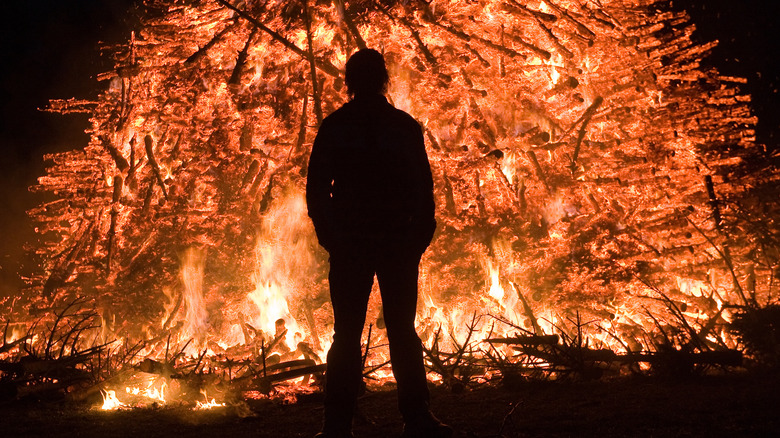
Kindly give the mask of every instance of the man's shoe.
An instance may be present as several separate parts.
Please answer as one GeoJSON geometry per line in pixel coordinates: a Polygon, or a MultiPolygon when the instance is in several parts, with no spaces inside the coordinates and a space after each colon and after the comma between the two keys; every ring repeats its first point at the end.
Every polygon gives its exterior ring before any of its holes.
{"type": "Polygon", "coordinates": [[[449,426],[443,423],[431,414],[429,414],[419,419],[405,423],[401,438],[451,438],[454,434],[454,430],[449,426]]]}

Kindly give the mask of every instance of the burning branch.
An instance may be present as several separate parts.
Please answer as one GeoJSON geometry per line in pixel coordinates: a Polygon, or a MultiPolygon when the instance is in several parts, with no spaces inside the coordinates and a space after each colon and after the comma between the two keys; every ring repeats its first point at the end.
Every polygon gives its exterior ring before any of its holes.
{"type": "Polygon", "coordinates": [[[214,36],[211,40],[198,50],[187,58],[184,62],[184,64],[194,64],[210,49],[224,37],[230,32],[234,30],[237,26],[239,20],[234,20],[217,33],[214,36]]]}
{"type": "Polygon", "coordinates": [[[246,63],[247,54],[249,49],[252,44],[255,37],[256,32],[256,28],[253,29],[246,41],[245,45],[239,53],[236,62],[235,66],[228,82],[229,85],[239,85],[244,67],[246,63]]]}
{"type": "Polygon", "coordinates": [[[757,304],[750,302],[744,292],[736,274],[733,261],[727,251],[723,251],[702,231],[692,220],[686,216],[688,222],[701,236],[705,238],[712,247],[721,257],[721,258],[726,265],[731,276],[734,288],[741,298],[744,305],[757,304]]]}
{"type": "MultiPolygon", "coordinates": [[[[261,30],[269,35],[275,40],[279,42],[287,48],[303,58],[308,58],[306,52],[275,31],[271,29],[244,11],[236,7],[226,0],[216,0],[221,4],[237,13],[242,18],[248,21],[261,30]]],[[[324,72],[334,77],[339,77],[341,74],[340,70],[328,61],[319,59],[321,60],[317,60],[317,66],[324,72]]]]}
{"type": "Polygon", "coordinates": [[[359,49],[368,48],[364,40],[360,34],[352,19],[348,13],[344,0],[335,0],[335,3],[341,16],[350,32],[350,34],[354,39],[356,44],[359,49]]]}
{"type": "Polygon", "coordinates": [[[586,128],[588,124],[598,108],[600,107],[603,102],[603,97],[598,96],[574,125],[574,126],[581,121],[582,124],[579,131],[572,157],[570,167],[573,174],[576,169],[576,164],[579,154],[581,145],[586,133],[586,128]]]}
{"type": "Polygon", "coordinates": [[[481,317],[477,317],[475,312],[466,328],[466,335],[465,340],[461,343],[455,338],[454,334],[450,333],[450,339],[455,350],[453,352],[445,353],[440,350],[440,346],[441,328],[438,329],[434,336],[430,348],[423,346],[423,350],[428,361],[430,370],[440,375],[444,383],[455,391],[460,391],[469,384],[475,371],[475,367],[470,360],[473,350],[471,339],[475,333],[481,317]]]}
{"type": "Polygon", "coordinates": [[[305,18],[306,30],[308,49],[307,55],[310,66],[312,89],[312,93],[314,100],[314,109],[317,120],[317,127],[321,124],[323,117],[319,91],[318,90],[318,81],[316,71],[316,61],[314,55],[313,41],[311,25],[311,16],[309,11],[308,0],[303,0],[303,10],[305,18]]]}
{"type": "Polygon", "coordinates": [[[147,156],[149,162],[152,167],[154,174],[159,185],[162,190],[165,199],[168,199],[168,195],[165,184],[164,180],[163,180],[160,168],[154,156],[154,152],[153,147],[154,147],[153,138],[147,134],[144,138],[145,148],[147,156]]]}

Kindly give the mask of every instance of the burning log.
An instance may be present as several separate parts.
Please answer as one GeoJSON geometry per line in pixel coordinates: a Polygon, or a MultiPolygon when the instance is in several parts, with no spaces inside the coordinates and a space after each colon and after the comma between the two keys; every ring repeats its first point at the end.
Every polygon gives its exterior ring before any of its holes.
{"type": "Polygon", "coordinates": [[[511,4],[506,4],[506,8],[507,7],[511,9],[516,9],[525,13],[537,19],[546,21],[552,23],[557,22],[558,17],[552,14],[547,13],[536,10],[530,8],[524,4],[515,0],[511,0],[511,4]]]}
{"type": "Polygon", "coordinates": [[[119,211],[119,203],[122,191],[123,181],[121,176],[114,176],[113,181],[113,188],[111,216],[108,234],[108,255],[106,264],[107,270],[110,276],[111,267],[114,251],[114,239],[116,234],[117,218],[119,211]]]}
{"type": "Polygon", "coordinates": [[[101,140],[102,145],[106,148],[116,163],[118,170],[122,172],[126,171],[130,169],[130,165],[127,161],[117,149],[111,143],[106,137],[102,137],[101,140]]]}
{"type": "Polygon", "coordinates": [[[575,148],[573,152],[570,167],[573,174],[576,169],[576,164],[582,142],[585,137],[587,126],[597,109],[600,107],[603,102],[603,98],[599,95],[588,108],[583,115],[573,126],[577,125],[581,121],[581,126],[577,138],[575,148]]]}
{"type": "Polygon", "coordinates": [[[285,381],[314,374],[321,374],[325,372],[326,368],[326,364],[316,364],[312,361],[307,359],[280,363],[269,367],[262,377],[256,378],[253,383],[261,392],[266,393],[270,392],[274,383],[285,381]]]}
{"type": "Polygon", "coordinates": [[[186,64],[194,64],[210,49],[230,32],[234,31],[237,26],[237,20],[225,26],[222,30],[215,34],[213,38],[201,48],[187,58],[184,62],[186,64]]]}
{"type": "Polygon", "coordinates": [[[154,140],[149,134],[144,137],[145,148],[148,160],[152,168],[157,181],[162,191],[165,198],[167,199],[168,195],[165,184],[164,180],[163,180],[160,168],[155,158],[153,149],[154,145],[154,140]]]}
{"type": "Polygon", "coordinates": [[[177,373],[172,363],[167,361],[163,362],[158,361],[148,358],[146,358],[138,364],[135,369],[142,372],[150,374],[155,374],[164,377],[169,378],[177,373]]]}
{"type": "Polygon", "coordinates": [[[97,102],[73,98],[75,99],[60,100],[54,99],[50,101],[48,107],[44,110],[61,114],[75,114],[82,113],[87,114],[92,113],[97,105],[97,102]]]}
{"type": "Polygon", "coordinates": [[[548,345],[557,345],[560,339],[558,335],[532,335],[530,336],[519,336],[508,338],[497,338],[487,339],[484,341],[494,344],[521,345],[527,346],[548,345]]]}
{"type": "Polygon", "coordinates": [[[253,40],[255,37],[256,29],[253,29],[248,38],[243,48],[238,54],[235,66],[228,82],[229,85],[237,85],[240,83],[241,77],[246,61],[248,51],[252,44],[253,40]]]}
{"type": "Polygon", "coordinates": [[[547,181],[545,173],[540,164],[534,151],[532,150],[528,150],[524,152],[531,162],[538,178],[543,183],[545,188],[548,193],[551,193],[552,191],[547,181]]]}
{"type": "Polygon", "coordinates": [[[241,187],[246,189],[251,182],[253,187],[257,177],[260,172],[260,162],[256,159],[252,161],[252,162],[247,170],[245,175],[241,183],[241,187]]]}
{"type": "Polygon", "coordinates": [[[549,60],[553,55],[548,51],[540,48],[535,45],[530,43],[526,41],[520,37],[511,33],[502,33],[502,35],[506,35],[512,41],[538,55],[545,60],[549,60]]]}
{"type": "Polygon", "coordinates": [[[721,213],[718,200],[714,190],[713,180],[711,175],[705,175],[705,182],[707,193],[708,194],[710,207],[712,208],[712,212],[716,227],[721,230],[722,224],[722,220],[721,213]]]}
{"type": "MultiPolygon", "coordinates": [[[[400,22],[407,30],[411,35],[415,42],[419,51],[423,54],[423,56],[430,66],[435,68],[438,63],[436,59],[421,39],[419,31],[415,28],[411,22],[402,17],[396,17],[385,7],[380,4],[379,6],[382,13],[391,20],[400,22]]],[[[425,67],[420,66],[421,71],[425,71],[425,67]]]]}
{"type": "Polygon", "coordinates": [[[596,33],[595,33],[578,20],[573,17],[567,10],[559,6],[552,2],[547,2],[547,4],[561,16],[570,22],[575,25],[576,29],[582,34],[588,38],[592,38],[596,37],[596,33]]]}

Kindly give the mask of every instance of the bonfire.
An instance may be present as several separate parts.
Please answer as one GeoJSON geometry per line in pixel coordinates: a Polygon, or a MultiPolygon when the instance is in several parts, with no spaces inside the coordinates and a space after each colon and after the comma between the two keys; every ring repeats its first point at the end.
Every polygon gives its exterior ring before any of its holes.
{"type": "MultiPolygon", "coordinates": [[[[330,341],[332,317],[327,290],[327,260],[306,214],[304,194],[308,156],[320,121],[347,100],[342,71],[349,54],[368,46],[383,52],[392,78],[387,99],[422,123],[434,178],[439,229],[422,263],[418,329],[425,344],[431,379],[456,387],[519,374],[554,378],[665,369],[726,367],[740,364],[740,342],[727,328],[735,314],[776,302],[778,266],[776,176],[763,164],[763,147],[755,142],[750,97],[739,91],[745,79],[725,76],[699,63],[717,43],[695,44],[689,17],[655,0],[584,0],[376,1],[144,0],[141,28],[119,46],[104,47],[116,66],[98,77],[102,92],[96,101],[52,100],[49,111],[91,115],[90,144],[47,156],[48,169],[31,190],[48,194],[47,201],[29,212],[40,238],[31,247],[41,268],[26,280],[26,290],[5,304],[6,334],[0,358],[15,365],[23,356],[50,367],[51,373],[11,367],[2,376],[12,380],[32,377],[70,392],[102,390],[108,403],[129,404],[128,395],[164,402],[163,388],[214,405],[212,387],[273,392],[285,381],[300,389],[317,382],[330,341]]],[[[380,305],[374,296],[366,329],[364,361],[367,379],[381,383],[390,378],[380,305]]]]}

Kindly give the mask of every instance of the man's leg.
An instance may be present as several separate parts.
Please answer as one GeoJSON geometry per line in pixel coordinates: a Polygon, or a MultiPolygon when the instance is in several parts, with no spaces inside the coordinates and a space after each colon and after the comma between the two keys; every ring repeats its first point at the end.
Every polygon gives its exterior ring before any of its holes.
{"type": "Polygon", "coordinates": [[[428,390],[423,358],[422,342],[416,332],[414,323],[416,312],[419,257],[414,251],[398,250],[391,249],[384,252],[378,263],[377,272],[383,304],[384,320],[387,328],[393,372],[398,386],[399,407],[405,423],[402,438],[450,438],[453,434],[453,429],[439,421],[429,410],[430,395],[428,390]]]}
{"type": "Polygon", "coordinates": [[[374,271],[366,257],[345,251],[341,251],[331,256],[330,263],[329,284],[334,317],[334,333],[333,342],[327,356],[325,408],[323,432],[336,436],[350,430],[362,377],[361,346],[361,337],[365,320],[367,305],[373,283],[374,271]]]}
{"type": "Polygon", "coordinates": [[[381,255],[377,268],[377,273],[383,305],[384,319],[387,330],[393,373],[398,386],[399,408],[406,422],[412,421],[416,417],[428,412],[429,394],[423,360],[422,344],[416,332],[414,323],[416,314],[418,272],[419,258],[411,253],[397,249],[390,249],[381,255]]]}

